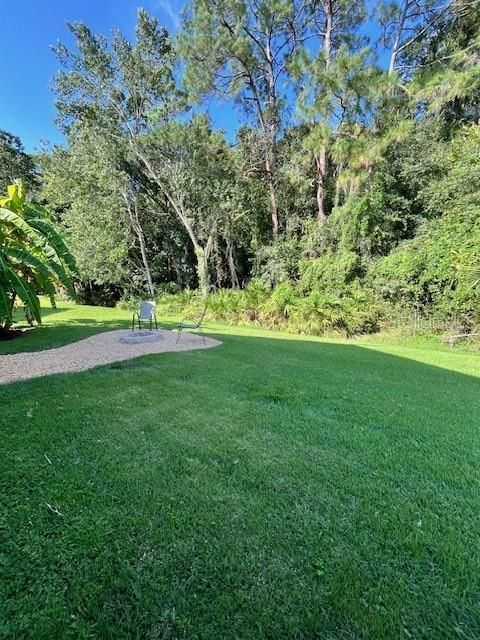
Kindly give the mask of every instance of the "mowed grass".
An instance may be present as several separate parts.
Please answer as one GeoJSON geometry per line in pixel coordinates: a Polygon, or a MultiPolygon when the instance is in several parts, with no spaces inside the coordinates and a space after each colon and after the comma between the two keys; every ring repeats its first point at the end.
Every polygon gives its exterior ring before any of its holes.
{"type": "MultiPolygon", "coordinates": [[[[0,387],[0,638],[12,638],[297,639],[478,639],[480,633],[480,355],[360,343],[332,342],[210,325],[210,330],[224,345],[210,350],[149,356],[80,373],[53,376],[0,387]]],[[[129,312],[65,305],[45,317],[46,325],[15,341],[0,344],[0,353],[55,347],[105,329],[128,326],[129,312]]]]}

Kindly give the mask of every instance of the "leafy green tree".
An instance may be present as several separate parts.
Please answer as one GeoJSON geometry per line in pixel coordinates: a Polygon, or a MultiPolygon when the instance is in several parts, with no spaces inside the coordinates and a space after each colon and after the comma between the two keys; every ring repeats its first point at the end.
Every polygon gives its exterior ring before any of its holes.
{"type": "Polygon", "coordinates": [[[13,184],[15,180],[22,179],[27,187],[32,190],[38,186],[38,181],[37,170],[34,162],[30,155],[25,152],[22,144],[20,138],[5,131],[0,130],[0,192],[4,192],[9,184],[13,184]]]}
{"type": "Polygon", "coordinates": [[[197,271],[200,288],[205,293],[209,287],[209,262],[214,244],[218,235],[225,226],[231,214],[232,187],[234,182],[232,160],[227,146],[220,131],[212,131],[208,119],[200,114],[188,122],[173,121],[153,130],[144,138],[143,143],[152,158],[153,169],[167,187],[176,203],[176,211],[189,235],[197,261],[197,271]],[[161,161],[157,164],[154,159],[156,153],[161,161]]]}
{"type": "Polygon", "coordinates": [[[154,295],[156,289],[162,282],[176,281],[179,286],[193,285],[191,257],[185,254],[186,235],[155,185],[147,179],[140,166],[130,158],[121,156],[122,147],[116,147],[112,141],[90,127],[85,127],[78,131],[71,131],[68,148],[57,147],[39,158],[43,174],[42,196],[57,213],[63,224],[79,268],[86,298],[101,297],[109,300],[120,292],[154,295]]]}
{"type": "MultiPolygon", "coordinates": [[[[184,109],[184,104],[174,78],[176,55],[166,30],[160,27],[157,20],[149,17],[144,10],[139,10],[136,33],[136,42],[133,46],[119,31],[114,32],[110,42],[106,37],[94,35],[84,23],[69,24],[69,28],[75,37],[78,52],[69,51],[63,44],[56,47],[56,53],[63,69],[56,77],[57,105],[60,118],[67,131],[72,127],[93,127],[97,132],[101,131],[108,143],[115,146],[117,155],[125,162],[133,162],[141,167],[147,176],[157,187],[182,224],[193,242],[198,242],[182,210],[182,203],[175,198],[163,176],[155,167],[162,167],[168,158],[149,157],[143,142],[147,139],[145,135],[156,127],[170,122],[172,118],[184,109]]],[[[139,237],[145,272],[149,272],[145,264],[146,251],[138,223],[138,200],[130,198],[135,191],[131,184],[136,176],[131,176],[129,187],[122,192],[128,195],[126,203],[134,229],[139,237]]],[[[151,276],[147,275],[148,285],[151,289],[151,276]]]]}
{"type": "MultiPolygon", "coordinates": [[[[315,4],[315,29],[311,29],[316,49],[309,39],[303,47],[298,47],[289,69],[298,83],[297,103],[298,117],[308,128],[308,133],[305,137],[298,157],[312,160],[315,168],[317,220],[321,226],[327,217],[327,181],[329,174],[328,160],[334,155],[333,145],[342,137],[352,141],[359,137],[358,126],[365,127],[371,112],[369,101],[375,97],[378,73],[371,63],[368,49],[356,50],[360,41],[358,31],[364,16],[364,8],[362,3],[351,4],[342,0],[323,0],[315,4]]],[[[342,150],[338,145],[337,154],[342,150]]]]}
{"type": "Polygon", "coordinates": [[[17,297],[24,303],[27,319],[41,322],[40,304],[38,297],[39,293],[48,294],[54,304],[55,285],[62,286],[74,296],[71,277],[76,271],[75,262],[55,224],[54,218],[43,208],[26,200],[23,184],[19,182],[8,186],[8,195],[0,199],[0,329],[8,329],[13,321],[13,311],[17,297]]]}
{"type": "Polygon", "coordinates": [[[436,28],[422,43],[422,47],[409,62],[415,69],[413,88],[416,100],[430,112],[439,115],[448,128],[455,130],[459,124],[469,121],[478,122],[480,118],[480,73],[479,69],[480,49],[480,3],[465,0],[456,0],[443,15],[436,28]]]}
{"type": "Polygon", "coordinates": [[[186,83],[199,97],[212,93],[238,101],[258,128],[259,146],[262,150],[264,174],[267,186],[272,235],[277,238],[280,226],[277,188],[277,146],[286,104],[285,96],[282,88],[286,78],[286,66],[299,40],[303,37],[304,28],[310,13],[305,2],[293,0],[192,0],[187,7],[185,23],[180,39],[182,52],[187,63],[186,83]]]}
{"type": "Polygon", "coordinates": [[[125,285],[128,278],[130,248],[134,241],[122,195],[122,189],[126,182],[126,176],[112,165],[109,145],[99,136],[95,136],[93,131],[71,132],[68,148],[57,147],[39,157],[43,176],[41,196],[58,215],[65,229],[82,281],[99,285],[125,285]]]}
{"type": "Polygon", "coordinates": [[[442,168],[435,180],[430,180],[421,193],[427,211],[434,220],[426,221],[413,239],[405,243],[374,266],[373,273],[376,286],[383,295],[403,303],[410,301],[447,317],[464,317],[468,323],[479,320],[480,300],[480,291],[478,287],[478,275],[480,267],[480,171],[476,161],[480,139],[480,126],[473,125],[460,131],[450,147],[445,147],[442,154],[442,168]]]}
{"type": "Polygon", "coordinates": [[[376,6],[376,14],[383,29],[382,38],[382,44],[390,52],[388,70],[390,75],[396,72],[402,75],[411,75],[411,69],[408,63],[421,44],[438,26],[443,17],[453,4],[450,0],[388,0],[379,2],[376,6]]]}

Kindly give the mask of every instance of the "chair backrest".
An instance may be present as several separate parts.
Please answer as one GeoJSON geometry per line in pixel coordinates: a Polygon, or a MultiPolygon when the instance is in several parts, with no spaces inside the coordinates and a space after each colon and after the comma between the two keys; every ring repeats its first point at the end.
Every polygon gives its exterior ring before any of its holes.
{"type": "Polygon", "coordinates": [[[155,313],[156,305],[155,301],[142,301],[140,305],[139,316],[141,320],[148,320],[152,319],[155,313]]]}
{"type": "Polygon", "coordinates": [[[206,301],[204,308],[200,317],[198,321],[198,326],[200,327],[202,323],[206,313],[208,305],[208,304],[206,301]]]}

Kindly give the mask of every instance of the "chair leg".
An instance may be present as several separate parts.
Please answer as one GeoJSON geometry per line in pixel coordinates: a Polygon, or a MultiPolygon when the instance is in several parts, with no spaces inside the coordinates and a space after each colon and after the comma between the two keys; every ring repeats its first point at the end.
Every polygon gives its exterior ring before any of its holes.
{"type": "MultiPolygon", "coordinates": [[[[132,332],[134,331],[135,327],[135,322],[138,316],[138,323],[140,322],[139,317],[137,313],[138,312],[134,312],[132,318],[132,326],[131,328],[132,332]]],[[[140,328],[140,325],[139,326],[140,328]]]]}
{"type": "Polygon", "coordinates": [[[150,317],[150,333],[152,330],[152,317],[150,317]]]}
{"type": "Polygon", "coordinates": [[[158,332],[158,327],[156,315],[155,313],[154,318],[155,324],[155,328],[158,332]]]}

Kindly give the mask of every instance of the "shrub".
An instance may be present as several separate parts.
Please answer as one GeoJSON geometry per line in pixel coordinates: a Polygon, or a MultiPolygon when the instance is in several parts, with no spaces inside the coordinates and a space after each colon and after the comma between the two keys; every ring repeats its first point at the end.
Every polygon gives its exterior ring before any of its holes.
{"type": "MultiPolygon", "coordinates": [[[[212,320],[220,320],[232,323],[254,323],[267,328],[280,328],[286,331],[317,335],[332,332],[347,335],[377,331],[381,313],[381,306],[375,302],[370,294],[362,290],[358,284],[354,284],[340,296],[316,290],[305,296],[293,283],[287,282],[282,283],[270,291],[259,282],[251,282],[244,291],[221,290],[211,295],[208,300],[207,317],[212,320]]],[[[204,302],[202,297],[190,291],[175,295],[163,295],[159,301],[163,313],[195,317],[201,313],[204,302]]]]}
{"type": "Polygon", "coordinates": [[[269,297],[262,306],[262,314],[274,324],[280,323],[292,316],[294,313],[299,301],[295,289],[290,282],[285,282],[280,284],[274,289],[269,297]]]}
{"type": "Polygon", "coordinates": [[[458,318],[468,326],[478,323],[480,311],[480,280],[477,275],[480,271],[480,208],[468,207],[460,211],[455,210],[445,215],[439,220],[426,223],[420,233],[414,240],[406,242],[390,255],[375,262],[369,274],[369,278],[378,297],[394,302],[413,306],[427,315],[431,314],[445,319],[458,318]]]}
{"type": "Polygon", "coordinates": [[[312,260],[303,260],[300,265],[300,275],[299,288],[304,294],[313,291],[325,291],[334,292],[338,294],[345,290],[348,285],[361,275],[361,261],[359,256],[352,252],[339,252],[341,253],[327,252],[322,257],[312,260]]]}
{"type": "Polygon", "coordinates": [[[298,267],[302,249],[301,244],[297,238],[293,236],[292,237],[275,242],[275,244],[262,247],[257,253],[257,263],[254,271],[257,276],[258,280],[268,287],[274,287],[280,283],[296,279],[298,274],[298,267]]]}

